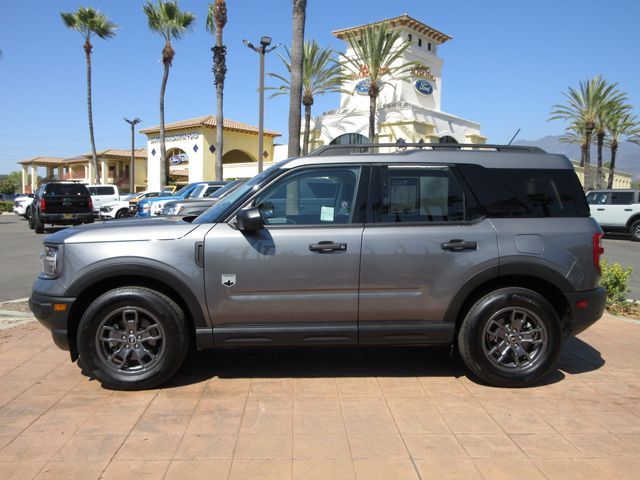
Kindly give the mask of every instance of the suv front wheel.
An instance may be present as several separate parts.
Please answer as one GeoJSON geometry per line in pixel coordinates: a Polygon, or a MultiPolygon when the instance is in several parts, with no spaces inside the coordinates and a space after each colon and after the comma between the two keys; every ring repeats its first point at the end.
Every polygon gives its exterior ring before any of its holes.
{"type": "Polygon", "coordinates": [[[181,365],[187,352],[189,339],[184,312],[171,298],[154,290],[142,287],[124,287],[106,292],[95,300],[88,308],[82,318],[78,329],[77,344],[80,357],[89,371],[106,387],[125,390],[136,390],[156,387],[169,379],[181,365]]]}
{"type": "Polygon", "coordinates": [[[497,290],[487,294],[474,303],[465,316],[458,335],[458,345],[461,356],[466,365],[477,377],[491,385],[504,387],[527,386],[534,384],[547,374],[555,362],[560,352],[562,341],[558,315],[549,302],[536,292],[523,288],[512,287],[497,290]]]}

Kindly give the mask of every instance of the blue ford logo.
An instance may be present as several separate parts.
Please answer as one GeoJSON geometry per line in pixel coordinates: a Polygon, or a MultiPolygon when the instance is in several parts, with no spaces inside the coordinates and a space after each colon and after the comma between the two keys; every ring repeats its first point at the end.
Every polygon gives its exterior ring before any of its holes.
{"type": "MultiPolygon", "coordinates": [[[[355,92],[360,95],[368,95],[369,91],[370,81],[369,79],[365,79],[360,81],[355,85],[355,92]]],[[[377,83],[379,91],[383,90],[384,84],[379,79],[377,83]]]]}
{"type": "Polygon", "coordinates": [[[425,95],[431,95],[433,91],[433,86],[427,81],[423,79],[420,79],[415,82],[415,88],[418,93],[425,95]]]}
{"type": "Polygon", "coordinates": [[[188,157],[186,153],[181,153],[183,154],[177,154],[170,157],[169,161],[171,165],[179,165],[188,160],[188,157]]]}

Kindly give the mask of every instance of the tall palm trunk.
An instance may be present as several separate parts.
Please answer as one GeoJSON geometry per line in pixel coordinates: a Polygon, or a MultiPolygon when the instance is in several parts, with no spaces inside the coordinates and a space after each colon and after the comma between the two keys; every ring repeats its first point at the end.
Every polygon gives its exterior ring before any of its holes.
{"type": "Polygon", "coordinates": [[[88,38],[87,38],[84,45],[86,60],[87,82],[87,93],[88,117],[90,140],[92,151],[92,163],[94,171],[96,185],[100,183],[100,176],[98,171],[97,154],[95,145],[94,132],[92,109],[92,104],[91,59],[92,46],[88,38]]]}
{"type": "Polygon", "coordinates": [[[583,144],[581,144],[581,150],[580,167],[584,168],[586,152],[586,146],[583,142],[583,144]]]}
{"type": "Polygon", "coordinates": [[[608,179],[607,186],[608,190],[613,188],[613,184],[615,169],[616,156],[618,147],[618,142],[612,138],[610,148],[610,161],[608,179]]]}
{"type": "Polygon", "coordinates": [[[302,91],[303,49],[306,12],[306,0],[293,0],[293,31],[291,57],[290,103],[289,109],[288,142],[288,157],[300,156],[301,109],[302,91]]]}
{"type": "Polygon", "coordinates": [[[160,178],[164,187],[168,182],[168,171],[165,138],[165,120],[164,103],[166,87],[174,52],[169,41],[167,41],[163,50],[163,61],[164,69],[160,93],[160,174],[160,178]]]}
{"type": "Polygon", "coordinates": [[[585,134],[585,143],[586,143],[584,159],[584,190],[586,191],[591,188],[591,180],[590,157],[590,148],[592,135],[594,130],[593,126],[587,126],[585,134]]]}
{"type": "Polygon", "coordinates": [[[603,164],[603,149],[605,133],[603,132],[597,132],[597,169],[596,188],[603,188],[604,181],[603,164]]]}
{"type": "Polygon", "coordinates": [[[370,92],[369,95],[370,100],[369,113],[369,130],[368,135],[370,143],[375,143],[375,118],[377,98],[377,93],[370,92]]]}
{"type": "Polygon", "coordinates": [[[223,166],[222,162],[223,150],[223,97],[224,83],[226,72],[226,48],[223,44],[222,27],[218,26],[216,30],[216,45],[213,50],[214,56],[214,74],[216,90],[216,150],[214,174],[216,180],[223,180],[223,166]]]}
{"type": "Polygon", "coordinates": [[[304,106],[305,112],[305,120],[304,129],[303,144],[302,155],[304,156],[308,154],[309,150],[310,123],[311,117],[311,111],[313,103],[313,96],[305,95],[302,102],[304,106]]]}

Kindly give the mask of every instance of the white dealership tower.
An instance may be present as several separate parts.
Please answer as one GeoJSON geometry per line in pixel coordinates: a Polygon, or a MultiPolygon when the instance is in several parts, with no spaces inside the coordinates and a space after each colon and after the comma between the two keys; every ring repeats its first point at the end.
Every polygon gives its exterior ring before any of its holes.
{"type": "MultiPolygon", "coordinates": [[[[480,124],[441,111],[443,60],[437,55],[441,45],[448,41],[451,37],[405,14],[400,16],[369,24],[333,31],[333,35],[346,42],[346,57],[355,55],[348,41],[350,34],[356,36],[367,27],[385,23],[390,28],[400,32],[398,43],[409,41],[411,45],[398,60],[398,65],[413,61],[417,64],[404,79],[383,78],[384,82],[377,101],[376,128],[377,136],[376,141],[381,143],[397,141],[435,143],[485,143],[486,138],[480,134],[480,124]]],[[[340,108],[325,113],[314,120],[310,134],[310,149],[329,144],[367,143],[369,112],[368,82],[363,74],[355,76],[343,85],[347,93],[341,93],[340,108]]],[[[362,70],[366,71],[366,66],[361,66],[362,70]]]]}

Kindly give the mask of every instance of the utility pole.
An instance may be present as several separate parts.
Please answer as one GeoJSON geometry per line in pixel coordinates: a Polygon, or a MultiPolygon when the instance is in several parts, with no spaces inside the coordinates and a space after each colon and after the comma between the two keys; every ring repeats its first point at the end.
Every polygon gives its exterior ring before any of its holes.
{"type": "Polygon", "coordinates": [[[136,117],[135,119],[131,120],[124,118],[123,119],[131,125],[131,155],[129,176],[130,178],[130,193],[135,193],[135,126],[142,121],[141,119],[136,117]]]}

